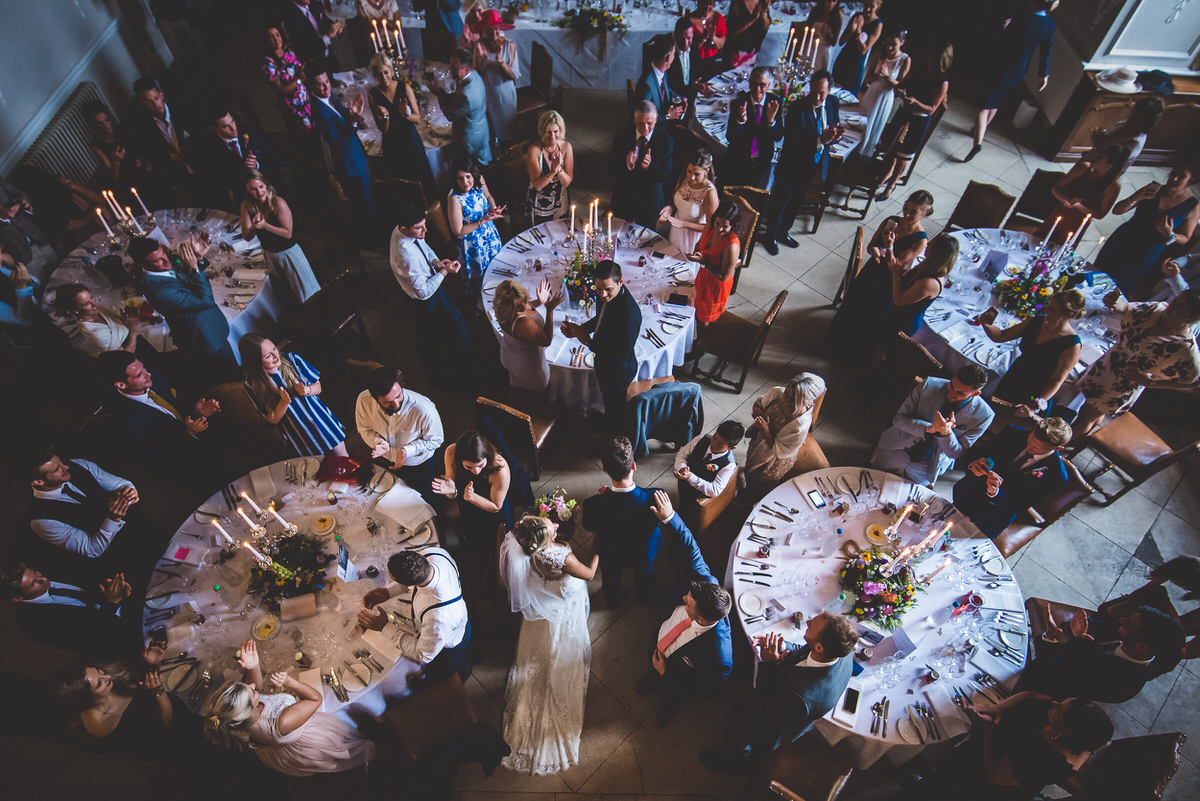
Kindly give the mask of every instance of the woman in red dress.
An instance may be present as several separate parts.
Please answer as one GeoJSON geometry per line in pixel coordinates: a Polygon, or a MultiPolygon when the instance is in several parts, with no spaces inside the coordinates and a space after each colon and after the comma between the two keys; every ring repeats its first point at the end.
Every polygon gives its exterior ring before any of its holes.
{"type": "Polygon", "coordinates": [[[740,219],[739,207],[733,201],[723,201],[718,207],[698,242],[696,251],[687,255],[688,259],[701,265],[695,281],[695,304],[698,323],[702,328],[719,318],[724,312],[733,284],[733,272],[740,259],[740,241],[734,229],[740,219]]]}

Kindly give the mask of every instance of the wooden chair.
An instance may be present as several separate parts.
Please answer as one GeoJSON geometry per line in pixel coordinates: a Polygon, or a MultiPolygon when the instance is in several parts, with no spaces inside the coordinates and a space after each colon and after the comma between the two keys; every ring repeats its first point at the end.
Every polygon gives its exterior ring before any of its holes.
{"type": "Polygon", "coordinates": [[[1063,459],[1068,476],[1068,482],[1035,503],[1033,507],[1021,513],[995,540],[996,546],[1007,559],[1035,539],[1043,532],[1095,492],[1093,486],[1086,481],[1072,461],[1063,459]]]}
{"type": "Polygon", "coordinates": [[[704,377],[715,383],[731,387],[737,394],[742,391],[749,369],[757,364],[768,334],[788,294],[788,290],[782,290],[776,297],[762,322],[757,324],[728,311],[698,334],[693,349],[692,375],[704,377]],[[699,371],[699,359],[706,354],[712,354],[719,359],[718,366],[710,372],[699,371]],[[742,369],[739,379],[735,382],[722,377],[730,363],[741,365],[742,369]]]}
{"type": "Polygon", "coordinates": [[[739,220],[735,230],[741,244],[739,262],[735,265],[731,293],[735,292],[738,285],[741,271],[749,268],[755,252],[754,244],[759,222],[759,213],[754,206],[741,196],[727,193],[726,197],[734,202],[739,210],[739,220]]]}
{"type": "Polygon", "coordinates": [[[1038,169],[1028,182],[1004,226],[1005,230],[1013,230],[1033,234],[1057,207],[1058,202],[1054,197],[1051,190],[1064,174],[1059,171],[1038,169]]]}
{"type": "Polygon", "coordinates": [[[553,88],[554,59],[540,42],[534,41],[531,45],[530,72],[530,81],[528,85],[517,89],[518,104],[517,108],[518,124],[532,120],[536,130],[536,119],[547,110],[562,110],[563,87],[553,88]]]}
{"type": "Polygon", "coordinates": [[[458,673],[452,673],[449,677],[420,691],[390,703],[384,717],[396,736],[400,754],[411,761],[419,760],[431,747],[447,737],[476,723],[478,719],[458,673]]]}
{"type": "Polygon", "coordinates": [[[999,228],[1013,205],[1016,199],[995,185],[971,181],[956,206],[944,230],[951,231],[960,228],[966,229],[981,228],[999,228]]]}
{"type": "Polygon", "coordinates": [[[1060,786],[1072,794],[1071,798],[1159,801],[1182,762],[1182,748],[1188,736],[1180,731],[1114,740],[1091,756],[1071,779],[1060,786]]]}
{"type": "Polygon", "coordinates": [[[949,374],[940,361],[935,358],[926,348],[902,332],[896,332],[896,336],[890,344],[882,369],[885,379],[900,394],[905,397],[926,378],[933,376],[949,378],[949,374]]]}
{"type": "Polygon", "coordinates": [[[879,192],[880,186],[887,176],[896,153],[908,127],[906,122],[887,129],[878,146],[880,155],[859,153],[855,153],[837,173],[830,184],[846,188],[846,195],[841,204],[835,207],[841,210],[857,214],[859,219],[865,219],[874,200],[879,192]],[[851,202],[856,195],[862,197],[865,201],[861,207],[852,206],[851,202]]]}
{"type": "Polygon", "coordinates": [[[924,137],[918,146],[913,156],[905,173],[897,182],[898,185],[907,185],[913,173],[923,151],[942,118],[948,106],[948,101],[945,101],[937,108],[932,115],[924,137]]]}
{"type": "Polygon", "coordinates": [[[792,469],[785,476],[784,481],[812,470],[829,468],[831,464],[814,435],[817,420],[822,407],[826,392],[822,392],[814,401],[811,418],[809,433],[802,445],[792,469]]]}
{"type": "Polygon", "coordinates": [[[833,308],[839,306],[850,286],[861,270],[865,259],[866,234],[864,226],[860,225],[857,228],[853,245],[848,261],[845,274],[832,302],[833,308]]]}
{"type": "Polygon", "coordinates": [[[524,158],[530,142],[522,141],[514,144],[492,161],[487,170],[486,180],[491,194],[496,204],[500,206],[507,206],[506,212],[510,232],[517,233],[528,227],[525,212],[525,194],[529,184],[529,180],[524,158]]]}
{"type": "Polygon", "coordinates": [[[426,206],[428,231],[426,239],[427,243],[439,256],[450,257],[457,253],[457,241],[450,230],[447,214],[442,201],[439,199],[426,206]]]}
{"type": "Polygon", "coordinates": [[[782,798],[788,801],[835,801],[841,794],[854,771],[853,762],[814,735],[808,735],[791,743],[785,744],[768,755],[762,767],[747,788],[755,798],[782,798]]]}
{"type": "Polygon", "coordinates": [[[530,473],[534,480],[540,479],[542,452],[555,429],[561,409],[556,406],[544,404],[530,412],[525,412],[503,403],[479,395],[476,399],[477,414],[487,414],[507,442],[516,451],[529,450],[532,457],[530,473]]]}
{"type": "MultiPolygon", "coordinates": [[[[770,195],[769,191],[746,185],[731,185],[725,187],[725,193],[742,201],[750,208],[754,210],[756,217],[756,228],[752,233],[756,242],[761,231],[765,232],[770,195]]],[[[748,266],[749,261],[753,250],[753,241],[748,246],[743,238],[743,266],[748,266]]],[[[735,270],[733,286],[730,294],[736,294],[740,276],[740,270],[735,270]]]]}
{"type": "Polygon", "coordinates": [[[1104,507],[1110,505],[1127,493],[1164,469],[1188,457],[1200,449],[1200,440],[1194,441],[1177,449],[1171,447],[1130,411],[1089,433],[1084,444],[1096,451],[1107,465],[1087,478],[1093,485],[1098,477],[1116,468],[1130,480],[1119,491],[1113,494],[1097,486],[1097,490],[1105,497],[1104,507]]]}
{"type": "Polygon", "coordinates": [[[728,483],[721,493],[712,497],[691,497],[681,498],[679,511],[681,516],[696,539],[699,540],[703,534],[712,524],[732,503],[736,497],[739,468],[735,467],[728,483]]]}

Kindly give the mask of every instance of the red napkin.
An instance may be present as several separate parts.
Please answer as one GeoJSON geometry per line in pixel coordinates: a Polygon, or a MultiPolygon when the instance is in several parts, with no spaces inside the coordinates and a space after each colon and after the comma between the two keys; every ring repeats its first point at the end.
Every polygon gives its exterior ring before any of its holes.
{"type": "Polygon", "coordinates": [[[355,484],[359,483],[354,473],[364,461],[343,456],[330,454],[325,457],[321,465],[316,478],[320,482],[328,481],[355,484]]]}

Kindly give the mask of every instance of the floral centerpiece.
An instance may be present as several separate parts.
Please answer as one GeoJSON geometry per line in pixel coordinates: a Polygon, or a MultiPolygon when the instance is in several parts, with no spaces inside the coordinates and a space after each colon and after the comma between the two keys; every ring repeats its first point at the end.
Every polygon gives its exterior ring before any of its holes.
{"type": "Polygon", "coordinates": [[[275,603],[283,599],[307,594],[323,588],[327,559],[322,541],[300,533],[280,539],[269,556],[271,560],[270,567],[258,563],[251,569],[247,590],[249,594],[261,597],[262,601],[275,603]]]}
{"type": "Polygon", "coordinates": [[[574,514],[578,504],[576,500],[568,498],[566,492],[563,488],[557,487],[549,494],[535,498],[534,513],[539,517],[547,518],[558,522],[560,526],[559,535],[560,539],[568,539],[573,535],[575,523],[574,514]]]}
{"type": "Polygon", "coordinates": [[[554,21],[554,26],[572,30],[578,35],[581,44],[593,36],[598,36],[599,55],[602,60],[606,58],[608,33],[615,32],[622,35],[630,27],[623,15],[600,8],[586,7],[566,10],[564,16],[554,21]]]}
{"type": "Polygon", "coordinates": [[[873,547],[846,562],[839,575],[840,584],[843,590],[858,595],[853,607],[853,613],[857,619],[872,622],[889,631],[896,629],[901,623],[904,614],[916,605],[916,593],[924,587],[917,581],[909,564],[900,565],[891,576],[885,575],[883,568],[890,562],[890,556],[877,547],[873,547]]]}
{"type": "Polygon", "coordinates": [[[997,282],[994,291],[1004,306],[1010,310],[1020,319],[1024,320],[1041,312],[1053,294],[1068,283],[1068,275],[1063,271],[1056,275],[1052,273],[1053,263],[1049,256],[1044,256],[1037,259],[1028,271],[1011,278],[997,282]]]}
{"type": "Polygon", "coordinates": [[[567,269],[564,279],[569,300],[584,307],[592,307],[596,301],[596,296],[594,283],[596,264],[594,260],[585,257],[581,250],[577,250],[572,257],[567,269]]]}

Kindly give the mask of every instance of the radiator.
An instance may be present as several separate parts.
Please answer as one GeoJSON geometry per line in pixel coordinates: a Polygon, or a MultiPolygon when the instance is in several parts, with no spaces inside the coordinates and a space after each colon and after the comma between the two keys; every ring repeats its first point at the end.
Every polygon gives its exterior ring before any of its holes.
{"type": "Polygon", "coordinates": [[[90,185],[98,166],[89,144],[91,137],[89,125],[82,112],[82,105],[89,100],[98,100],[108,105],[100,90],[94,83],[86,81],[79,84],[70,96],[19,161],[18,165],[32,165],[52,175],[69,178],[83,185],[90,185]]]}

